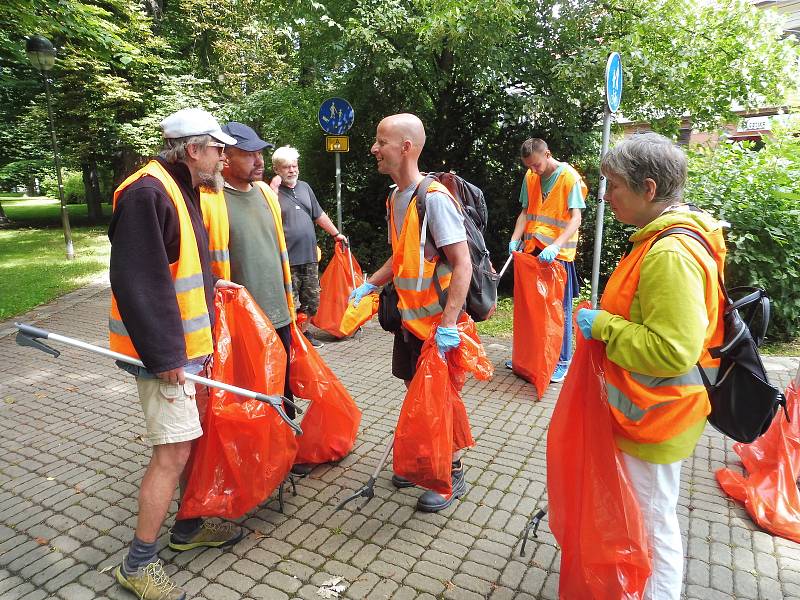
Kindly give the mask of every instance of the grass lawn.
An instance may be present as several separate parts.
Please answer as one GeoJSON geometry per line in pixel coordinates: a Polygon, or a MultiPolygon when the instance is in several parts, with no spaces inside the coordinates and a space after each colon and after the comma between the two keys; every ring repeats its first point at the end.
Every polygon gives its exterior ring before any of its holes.
{"type": "Polygon", "coordinates": [[[92,227],[86,226],[86,205],[69,205],[71,223],[75,223],[72,233],[76,256],[74,261],[66,261],[64,238],[60,223],[60,208],[57,200],[45,198],[12,198],[1,196],[0,200],[7,215],[12,221],[11,225],[0,229],[0,321],[22,313],[40,304],[45,303],[86,283],[107,269],[110,249],[105,225],[92,227]]]}

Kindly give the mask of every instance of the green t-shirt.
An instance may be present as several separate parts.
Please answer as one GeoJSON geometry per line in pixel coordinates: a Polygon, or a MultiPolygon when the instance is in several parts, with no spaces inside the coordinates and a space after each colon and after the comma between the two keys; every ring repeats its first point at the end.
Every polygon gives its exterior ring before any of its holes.
{"type": "MultiPolygon", "coordinates": [[[[580,181],[576,181],[569,193],[568,198],[568,208],[586,209],[586,207],[581,188],[580,181]]],[[[546,199],[565,167],[564,163],[559,163],[555,171],[548,178],[540,178],[541,188],[543,199],[546,199]]],[[[519,200],[523,208],[528,208],[528,200],[527,177],[524,176],[520,192],[519,200]]]]}
{"type": "Polygon", "coordinates": [[[262,192],[256,186],[246,193],[225,186],[224,194],[228,212],[230,232],[229,246],[232,281],[244,285],[276,329],[289,324],[291,320],[285,292],[282,264],[277,236],[275,221],[262,192]]]}

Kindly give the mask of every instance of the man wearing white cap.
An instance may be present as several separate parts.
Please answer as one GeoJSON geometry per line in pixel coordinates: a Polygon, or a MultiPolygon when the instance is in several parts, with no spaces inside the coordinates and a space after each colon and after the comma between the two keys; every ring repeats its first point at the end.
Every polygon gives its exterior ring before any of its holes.
{"type": "MultiPolygon", "coordinates": [[[[108,331],[112,350],[141,359],[146,369],[117,363],[136,377],[139,398],[145,417],[144,441],[154,448],[140,487],[138,516],[134,540],[115,574],[119,583],[142,599],[182,600],[186,593],[171,582],[156,554],[158,535],[189,457],[193,442],[202,435],[201,416],[208,391],[185,380],[185,373],[203,373],[213,352],[213,287],[239,287],[224,279],[215,281],[211,271],[207,237],[200,209],[199,186],[220,189],[225,146],[237,141],[223,132],[213,115],[194,107],[176,112],[161,121],[165,146],[159,156],[129,177],[114,192],[114,211],[108,234],[111,241],[110,278],[113,297],[108,331]]],[[[195,518],[175,522],[169,542],[170,549],[181,551],[203,546],[218,547],[230,545],[242,538],[242,530],[228,523],[216,524],[195,518]]]]}

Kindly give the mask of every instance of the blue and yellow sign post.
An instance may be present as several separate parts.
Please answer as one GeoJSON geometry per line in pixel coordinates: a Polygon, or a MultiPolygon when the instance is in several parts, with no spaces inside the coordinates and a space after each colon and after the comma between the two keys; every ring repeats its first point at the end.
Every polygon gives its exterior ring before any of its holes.
{"type": "Polygon", "coordinates": [[[354,121],[354,111],[349,102],[341,98],[329,98],[323,102],[318,111],[318,121],[321,127],[326,134],[326,151],[335,153],[337,213],[337,225],[340,232],[342,231],[341,182],[341,153],[349,151],[349,138],[346,134],[352,126],[354,121]]]}
{"type": "MultiPolygon", "coordinates": [[[[618,111],[621,101],[622,94],[623,76],[621,65],[621,56],[616,52],[612,52],[607,59],[605,74],[605,104],[601,153],[601,160],[607,152],[609,146],[611,122],[614,114],[618,111]]],[[[602,247],[603,223],[605,208],[605,202],[604,198],[607,184],[606,179],[601,172],[597,200],[596,225],[591,285],[591,300],[592,308],[597,308],[600,263],[602,247]]]]}

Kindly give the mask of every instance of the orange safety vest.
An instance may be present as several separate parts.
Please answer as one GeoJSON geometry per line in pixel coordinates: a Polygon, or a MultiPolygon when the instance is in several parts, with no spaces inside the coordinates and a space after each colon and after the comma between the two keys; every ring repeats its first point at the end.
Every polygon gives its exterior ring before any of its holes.
{"type": "MultiPolygon", "coordinates": [[[[222,279],[230,279],[231,274],[229,249],[230,231],[228,213],[223,191],[213,192],[201,188],[200,198],[204,224],[209,236],[209,250],[211,257],[211,267],[213,274],[222,279]]],[[[292,293],[292,281],[287,249],[282,224],[280,208],[277,196],[271,188],[263,182],[253,182],[253,185],[260,189],[271,212],[275,223],[283,274],[285,292],[291,318],[294,322],[296,317],[292,293]]]]}
{"type": "MultiPolygon", "coordinates": [[[[523,237],[525,244],[524,252],[531,253],[537,248],[543,249],[554,242],[562,233],[569,223],[571,216],[568,206],[568,197],[576,181],[580,182],[581,190],[584,200],[588,193],[588,188],[579,174],[569,164],[565,164],[545,202],[542,196],[540,177],[529,169],[526,175],[526,183],[528,198],[526,225],[523,237]]],[[[564,261],[574,262],[578,238],[577,230],[560,249],[557,258],[564,261]]]]}
{"type": "MultiPolygon", "coordinates": [[[[196,239],[188,210],[183,196],[177,184],[169,174],[157,161],[153,160],[122,182],[113,195],[114,210],[124,190],[133,182],[144,176],[151,176],[161,182],[176,209],[179,221],[180,233],[179,258],[169,266],[174,285],[176,297],[182,321],[187,359],[195,358],[212,354],[213,350],[212,333],[206,300],[203,276],[196,239]]],[[[114,351],[137,358],[139,357],[121,317],[115,297],[112,293],[109,327],[110,348],[114,351]]]]}
{"type": "MultiPolygon", "coordinates": [[[[710,402],[697,365],[686,373],[675,377],[657,377],[628,371],[605,357],[604,364],[608,401],[615,420],[615,429],[618,434],[637,443],[660,443],[678,435],[710,413],[710,402]]],[[[720,361],[711,357],[707,348],[721,345],[724,335],[724,324],[720,308],[724,306],[725,300],[718,282],[718,273],[722,273],[726,250],[720,229],[710,234],[688,224],[679,224],[680,227],[691,228],[706,239],[715,253],[714,259],[698,241],[679,234],[675,235],[703,269],[706,281],[705,302],[709,322],[699,363],[711,381],[715,381],[720,361]]],[[[609,279],[600,302],[600,309],[630,320],[630,309],[639,284],[641,264],[657,236],[657,234],[637,246],[623,258],[609,279]]]]}
{"type": "MultiPolygon", "coordinates": [[[[393,281],[398,295],[398,307],[404,327],[414,334],[417,338],[424,340],[428,338],[435,318],[443,312],[447,289],[450,284],[452,269],[449,264],[441,260],[438,254],[431,260],[425,258],[424,250],[427,233],[427,211],[421,226],[416,207],[416,196],[413,197],[408,206],[404,222],[399,236],[397,235],[391,198],[387,199],[387,206],[390,218],[389,226],[391,232],[393,281]],[[440,298],[434,278],[444,295],[440,298]]],[[[458,207],[457,203],[445,186],[435,181],[428,186],[428,193],[441,192],[447,195],[458,207]]]]}

